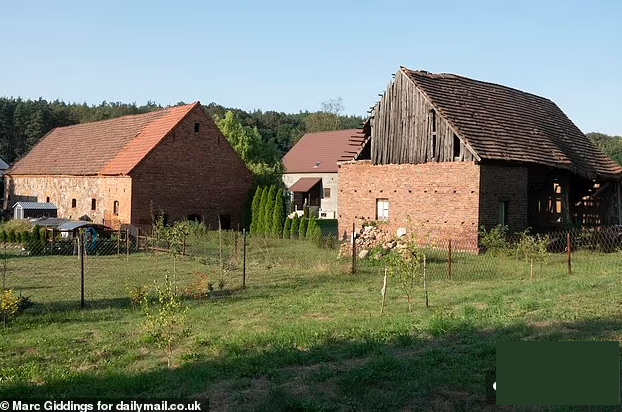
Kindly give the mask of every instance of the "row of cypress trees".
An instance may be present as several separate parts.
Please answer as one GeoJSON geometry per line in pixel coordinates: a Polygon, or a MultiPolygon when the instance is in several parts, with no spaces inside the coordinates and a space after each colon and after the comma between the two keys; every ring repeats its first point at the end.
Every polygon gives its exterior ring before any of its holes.
{"type": "Polygon", "coordinates": [[[251,234],[268,237],[308,240],[321,243],[322,239],[322,234],[321,229],[316,222],[315,217],[307,218],[300,218],[296,215],[291,219],[285,219],[285,200],[281,189],[274,185],[269,187],[258,187],[253,198],[252,205],[251,234]]]}
{"type": "Polygon", "coordinates": [[[251,234],[269,237],[282,237],[283,233],[285,214],[284,196],[281,189],[273,185],[269,187],[258,187],[253,198],[252,205],[251,234]]]}

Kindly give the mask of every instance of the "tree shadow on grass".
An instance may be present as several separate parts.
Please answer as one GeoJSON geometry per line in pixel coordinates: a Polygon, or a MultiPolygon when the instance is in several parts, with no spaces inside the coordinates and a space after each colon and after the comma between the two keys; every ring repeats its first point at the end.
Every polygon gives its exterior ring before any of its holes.
{"type": "Polygon", "coordinates": [[[464,411],[532,411],[610,410],[611,407],[499,407],[486,402],[486,374],[495,368],[495,343],[499,341],[520,340],[586,340],[609,339],[622,329],[622,322],[616,319],[595,319],[577,322],[527,325],[520,323],[495,329],[476,327],[469,320],[437,317],[423,332],[394,334],[390,336],[367,334],[356,340],[335,339],[330,336],[307,348],[300,348],[296,342],[279,342],[260,348],[232,342],[220,348],[222,355],[215,358],[195,354],[171,371],[165,368],[143,373],[79,373],[63,379],[57,378],[34,384],[8,382],[0,387],[0,398],[149,398],[209,398],[212,410],[305,411],[393,411],[397,410],[464,411]]]}

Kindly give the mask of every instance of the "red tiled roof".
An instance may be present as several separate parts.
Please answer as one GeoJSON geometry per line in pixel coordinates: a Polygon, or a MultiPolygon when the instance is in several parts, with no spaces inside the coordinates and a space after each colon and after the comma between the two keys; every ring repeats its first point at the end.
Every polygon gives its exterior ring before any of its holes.
{"type": "Polygon", "coordinates": [[[475,151],[481,159],[536,163],[569,170],[576,174],[589,178],[619,178],[622,173],[622,168],[596,147],[563,112],[555,103],[545,98],[500,85],[475,80],[452,74],[436,74],[420,71],[413,71],[402,67],[401,70],[411,79],[455,130],[475,151]]]}
{"type": "Polygon", "coordinates": [[[198,102],[188,105],[173,107],[149,113],[125,116],[109,120],[81,124],[53,129],[36,144],[27,155],[18,161],[7,173],[14,175],[114,175],[128,174],[171,130],[175,128],[186,115],[201,104],[198,102]]]}
{"type": "Polygon", "coordinates": [[[307,192],[311,189],[317,184],[321,182],[322,178],[299,178],[288,190],[291,192],[307,192]]]}
{"type": "Polygon", "coordinates": [[[358,148],[355,143],[359,138],[361,142],[364,137],[361,130],[357,129],[350,129],[346,130],[332,131],[305,134],[290,150],[283,158],[283,162],[286,173],[328,173],[332,172],[337,173],[337,161],[348,160],[352,160],[358,148]]]}

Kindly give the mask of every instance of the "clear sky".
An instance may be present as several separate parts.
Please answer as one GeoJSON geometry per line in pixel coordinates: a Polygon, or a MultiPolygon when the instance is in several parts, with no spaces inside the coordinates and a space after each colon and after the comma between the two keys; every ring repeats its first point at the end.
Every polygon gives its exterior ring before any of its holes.
{"type": "Polygon", "coordinates": [[[621,1],[530,0],[396,1],[188,1],[180,0],[158,1],[48,1],[32,0],[28,1],[3,1],[0,6],[0,95],[65,100],[97,104],[104,100],[143,103],[151,100],[164,105],[184,101],[214,102],[247,110],[258,109],[291,112],[319,109],[322,100],[342,96],[347,114],[365,115],[400,66],[434,72],[449,72],[513,87],[553,99],[584,132],[595,131],[622,135],[622,60],[621,1]]]}

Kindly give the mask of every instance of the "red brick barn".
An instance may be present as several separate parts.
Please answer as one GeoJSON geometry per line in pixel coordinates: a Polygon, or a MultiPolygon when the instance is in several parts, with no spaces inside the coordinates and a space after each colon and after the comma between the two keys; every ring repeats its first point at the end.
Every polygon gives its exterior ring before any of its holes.
{"type": "Polygon", "coordinates": [[[5,208],[9,209],[18,201],[50,202],[58,206],[58,217],[76,219],[88,217],[92,221],[113,226],[128,224],[145,227],[151,226],[151,211],[163,212],[168,221],[187,219],[201,220],[217,228],[219,219],[224,227],[236,228],[242,223],[245,198],[252,183],[252,175],[201,105],[196,103],[143,114],[126,116],[115,119],[58,128],[51,131],[5,174],[6,191],[5,208]]]}
{"type": "Polygon", "coordinates": [[[534,230],[551,230],[570,225],[593,225],[620,223],[620,184],[622,169],[593,144],[551,100],[510,88],[450,74],[434,74],[400,68],[364,127],[365,140],[354,159],[339,165],[339,227],[341,236],[348,236],[354,222],[359,226],[364,221],[380,221],[387,230],[394,231],[402,227],[409,229],[419,237],[460,240],[476,247],[478,227],[502,224],[517,232],[531,226],[534,230]]]}

